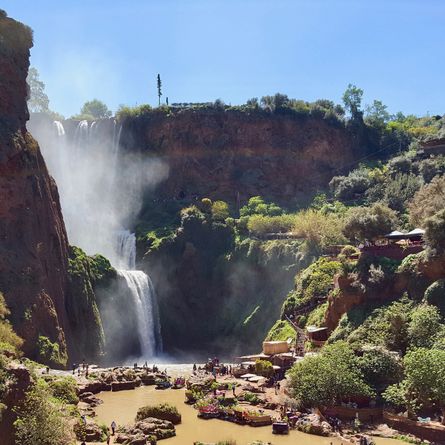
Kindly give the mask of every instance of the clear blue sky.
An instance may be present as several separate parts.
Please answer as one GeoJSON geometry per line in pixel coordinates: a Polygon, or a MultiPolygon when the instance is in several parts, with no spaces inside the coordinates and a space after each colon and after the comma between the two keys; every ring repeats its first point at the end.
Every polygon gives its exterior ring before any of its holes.
{"type": "Polygon", "coordinates": [[[39,71],[46,86],[51,108],[67,116],[78,112],[84,101],[94,98],[102,99],[114,111],[119,104],[133,105],[144,103],[156,104],[156,74],[161,73],[164,95],[172,102],[212,101],[219,98],[230,104],[244,103],[248,98],[281,92],[293,97],[311,101],[322,97],[339,102],[343,91],[350,82],[364,89],[366,104],[378,98],[388,105],[390,112],[444,114],[445,110],[444,74],[445,70],[445,0],[144,0],[37,0],[3,0],[0,6],[11,16],[34,28],[34,45],[31,62],[39,71]]]}

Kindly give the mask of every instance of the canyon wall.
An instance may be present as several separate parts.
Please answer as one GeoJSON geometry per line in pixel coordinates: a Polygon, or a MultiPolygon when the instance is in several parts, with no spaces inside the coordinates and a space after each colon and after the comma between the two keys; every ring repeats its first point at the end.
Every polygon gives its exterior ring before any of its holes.
{"type": "Polygon", "coordinates": [[[148,156],[158,157],[168,163],[170,174],[157,190],[157,198],[182,198],[207,197],[235,202],[239,199],[242,203],[251,196],[260,195],[286,205],[291,205],[307,198],[308,191],[316,190],[327,185],[332,176],[347,171],[364,152],[358,136],[345,128],[343,124],[318,117],[294,115],[290,112],[270,113],[261,110],[251,111],[208,109],[201,110],[186,109],[169,112],[155,110],[139,117],[129,117],[125,119],[121,142],[123,149],[140,151],[148,156]]]}
{"type": "Polygon", "coordinates": [[[49,174],[37,143],[27,131],[25,125],[29,116],[26,102],[28,93],[26,80],[29,63],[29,51],[32,46],[32,31],[27,27],[9,18],[0,10],[0,226],[0,288],[12,313],[12,322],[16,330],[25,339],[24,352],[32,358],[39,358],[37,344],[40,336],[40,346],[50,348],[62,364],[66,360],[69,325],[65,305],[65,293],[67,273],[68,244],[56,186],[49,174]]]}

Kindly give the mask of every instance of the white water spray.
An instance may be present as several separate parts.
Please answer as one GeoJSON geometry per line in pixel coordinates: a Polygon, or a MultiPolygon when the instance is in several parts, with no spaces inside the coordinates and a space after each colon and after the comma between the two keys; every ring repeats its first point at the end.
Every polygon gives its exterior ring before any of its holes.
{"type": "MultiPolygon", "coordinates": [[[[101,120],[90,123],[84,120],[77,123],[69,134],[60,121],[53,122],[51,134],[40,133],[40,127],[30,128],[41,147],[50,172],[58,185],[62,209],[70,243],[78,246],[91,255],[100,253],[107,257],[127,284],[137,316],[136,325],[142,355],[146,360],[161,351],[162,345],[160,333],[160,325],[154,290],[150,278],[142,271],[136,270],[136,235],[123,228],[132,222],[139,211],[143,191],[146,186],[157,182],[166,175],[166,168],[161,164],[141,165],[142,159],[132,159],[129,155],[120,153],[119,146],[123,127],[114,120],[101,120]]],[[[119,314],[106,314],[107,317],[118,317],[119,314]]]]}

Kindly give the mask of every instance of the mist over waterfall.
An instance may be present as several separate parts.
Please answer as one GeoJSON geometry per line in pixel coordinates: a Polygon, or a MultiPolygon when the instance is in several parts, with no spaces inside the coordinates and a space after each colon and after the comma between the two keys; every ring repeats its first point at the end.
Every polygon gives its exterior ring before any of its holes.
{"type": "MultiPolygon", "coordinates": [[[[114,119],[104,119],[96,121],[54,121],[49,125],[30,118],[29,129],[38,141],[50,173],[57,183],[62,210],[70,244],[80,246],[88,255],[103,254],[118,271],[119,276],[125,281],[127,289],[122,298],[130,298],[129,304],[133,305],[141,355],[145,358],[153,357],[162,347],[159,317],[154,289],[150,279],[144,272],[136,269],[136,236],[130,230],[139,212],[144,192],[164,178],[168,172],[166,166],[159,162],[147,161],[137,154],[121,153],[119,145],[123,127],[114,119]]],[[[113,327],[113,320],[121,315],[109,308],[101,314],[103,323],[113,327]]],[[[119,332],[120,336],[125,340],[125,332],[119,332]]],[[[135,329],[132,325],[125,327],[131,330],[135,329]]]]}

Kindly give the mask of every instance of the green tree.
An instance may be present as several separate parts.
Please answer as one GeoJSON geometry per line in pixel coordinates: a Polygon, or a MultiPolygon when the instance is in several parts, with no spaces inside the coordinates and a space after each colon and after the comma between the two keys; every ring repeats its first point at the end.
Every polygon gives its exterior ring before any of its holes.
{"type": "Polygon", "coordinates": [[[409,205],[409,217],[411,225],[418,227],[422,227],[427,218],[432,216],[445,207],[445,177],[435,177],[430,183],[421,187],[415,194],[409,205]]]}
{"type": "Polygon", "coordinates": [[[386,206],[376,202],[372,207],[356,207],[351,209],[347,214],[343,230],[344,235],[351,240],[357,239],[358,241],[373,240],[384,235],[392,230],[397,220],[395,212],[386,206]]]}
{"type": "Polygon", "coordinates": [[[331,406],[353,397],[372,396],[374,392],[365,381],[357,363],[357,359],[352,349],[345,342],[337,342],[325,347],[319,355],[306,358],[295,364],[289,372],[290,385],[294,398],[304,407],[316,407],[331,406]]]}
{"type": "Polygon", "coordinates": [[[158,102],[158,106],[162,105],[161,104],[161,99],[162,93],[161,89],[162,85],[160,74],[158,74],[157,77],[157,86],[158,102]]]}
{"type": "Polygon", "coordinates": [[[223,201],[214,201],[212,205],[211,210],[212,216],[214,220],[223,221],[230,216],[229,212],[229,208],[227,203],[223,201]]]}
{"type": "Polygon", "coordinates": [[[411,319],[408,326],[408,335],[411,347],[431,347],[433,344],[435,339],[433,334],[438,332],[441,326],[441,317],[437,308],[430,305],[421,305],[414,310],[411,315],[411,319]]]}
{"type": "Polygon", "coordinates": [[[389,387],[382,395],[386,400],[397,405],[404,404],[411,414],[421,407],[430,408],[436,404],[442,410],[443,418],[445,420],[445,350],[420,348],[408,352],[404,358],[405,377],[401,384],[389,387]]]}
{"type": "Polygon", "coordinates": [[[368,124],[376,128],[383,128],[386,124],[392,117],[387,110],[387,106],[382,103],[382,102],[378,100],[374,100],[372,104],[366,107],[366,117],[365,119],[368,124]]]}
{"type": "Polygon", "coordinates": [[[363,95],[363,90],[352,84],[349,84],[343,95],[342,99],[346,110],[350,113],[352,119],[362,118],[361,104],[363,95]]]}
{"type": "Polygon", "coordinates": [[[62,409],[63,405],[54,403],[51,397],[51,393],[44,382],[40,381],[27,393],[24,404],[17,409],[17,419],[14,424],[15,430],[16,442],[22,445],[69,445],[73,443],[73,436],[69,422],[69,419],[62,409]]]}
{"type": "Polygon", "coordinates": [[[49,112],[49,99],[45,92],[45,84],[40,80],[38,71],[35,67],[30,67],[27,78],[27,82],[29,86],[29,92],[28,107],[30,111],[35,113],[40,112],[49,112]]]}
{"type": "Polygon", "coordinates": [[[112,113],[105,104],[101,101],[97,99],[93,99],[92,101],[88,101],[82,106],[81,111],[81,115],[87,116],[91,116],[95,119],[98,119],[111,117],[112,113]]]}
{"type": "Polygon", "coordinates": [[[279,206],[273,203],[266,203],[262,197],[258,196],[255,196],[250,198],[247,204],[240,209],[240,216],[244,217],[245,216],[257,215],[272,216],[280,215],[284,212],[279,206]]]}
{"type": "Polygon", "coordinates": [[[424,239],[428,247],[432,252],[437,253],[441,253],[445,252],[445,209],[443,209],[436,213],[436,214],[425,220],[424,225],[425,232],[424,239]]]}

